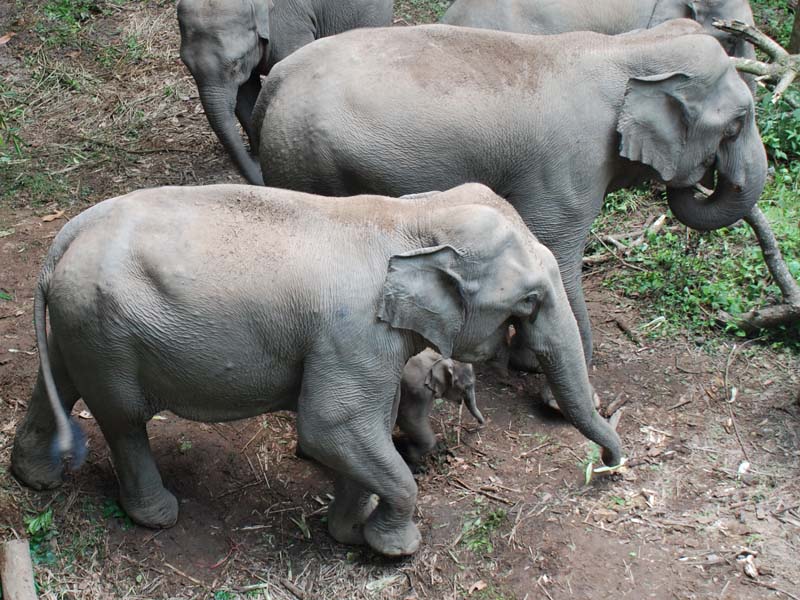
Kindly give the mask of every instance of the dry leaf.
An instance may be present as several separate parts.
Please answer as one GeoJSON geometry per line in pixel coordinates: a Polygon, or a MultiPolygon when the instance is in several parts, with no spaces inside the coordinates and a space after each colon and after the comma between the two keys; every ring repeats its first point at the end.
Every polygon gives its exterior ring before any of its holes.
{"type": "Polygon", "coordinates": [[[743,567],[745,574],[751,578],[756,579],[759,574],[754,562],[754,558],[752,555],[748,555],[743,561],[743,567]]]}
{"type": "Polygon", "coordinates": [[[482,580],[478,580],[478,581],[474,583],[469,587],[468,591],[468,595],[472,595],[471,594],[476,591],[480,591],[486,588],[487,584],[482,580]]]}
{"type": "Polygon", "coordinates": [[[93,419],[93,418],[92,414],[88,411],[87,410],[83,410],[78,413],[79,417],[83,419],[93,419]]]}
{"type": "Polygon", "coordinates": [[[40,219],[44,222],[50,222],[60,218],[63,217],[65,211],[63,210],[59,210],[54,213],[47,215],[44,216],[40,219]]]}
{"type": "Polygon", "coordinates": [[[17,34],[14,32],[10,32],[2,36],[0,36],[0,46],[1,46],[9,42],[11,38],[15,36],[17,34]]]}

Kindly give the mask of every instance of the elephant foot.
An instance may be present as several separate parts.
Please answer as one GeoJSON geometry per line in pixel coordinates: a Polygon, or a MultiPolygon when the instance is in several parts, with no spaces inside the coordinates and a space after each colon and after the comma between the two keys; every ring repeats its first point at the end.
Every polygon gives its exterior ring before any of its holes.
{"type": "Polygon", "coordinates": [[[63,463],[52,455],[50,451],[50,439],[42,440],[35,436],[25,434],[23,430],[19,430],[15,439],[11,457],[11,470],[15,477],[26,486],[38,490],[52,489],[61,486],[63,482],[63,463]]]}
{"type": "Polygon", "coordinates": [[[343,498],[341,502],[338,497],[329,505],[328,514],[328,529],[331,536],[339,543],[351,545],[362,545],[366,543],[363,533],[363,526],[378,504],[378,498],[373,494],[369,494],[366,499],[358,502],[353,506],[352,502],[348,502],[343,498]]]}
{"type": "Polygon", "coordinates": [[[364,537],[369,545],[376,551],[384,555],[392,557],[408,556],[416,552],[421,542],[421,535],[416,525],[410,520],[400,526],[389,529],[381,527],[381,523],[373,519],[367,522],[364,528],[364,537]]]}
{"type": "MultiPolygon", "coordinates": [[[[561,412],[561,410],[556,401],[549,384],[546,384],[541,393],[542,399],[545,405],[554,411],[561,412]]],[[[600,399],[597,393],[593,391],[592,396],[593,403],[596,410],[600,408],[600,399]]]]}
{"type": "Polygon", "coordinates": [[[394,443],[396,449],[406,463],[412,467],[417,467],[423,463],[427,455],[435,448],[436,444],[435,439],[429,443],[419,443],[406,436],[395,438],[394,443]]]}
{"type": "Polygon", "coordinates": [[[143,497],[120,497],[120,504],[131,519],[138,524],[149,528],[158,529],[168,528],[174,526],[178,517],[178,502],[174,495],[162,487],[160,491],[154,494],[143,497]]]}

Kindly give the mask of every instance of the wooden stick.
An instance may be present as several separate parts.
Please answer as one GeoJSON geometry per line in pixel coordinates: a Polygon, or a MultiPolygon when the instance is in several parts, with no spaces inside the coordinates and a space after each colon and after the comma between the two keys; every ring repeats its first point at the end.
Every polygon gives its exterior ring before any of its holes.
{"type": "Polygon", "coordinates": [[[35,589],[33,571],[30,555],[29,542],[25,539],[7,541],[2,547],[2,556],[0,556],[0,582],[2,582],[3,598],[7,600],[37,600],[37,595],[35,589]]]}

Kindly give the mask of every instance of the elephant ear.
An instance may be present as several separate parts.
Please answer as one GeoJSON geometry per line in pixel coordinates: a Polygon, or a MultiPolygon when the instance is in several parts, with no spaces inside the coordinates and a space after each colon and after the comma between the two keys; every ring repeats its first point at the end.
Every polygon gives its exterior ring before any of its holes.
{"type": "Polygon", "coordinates": [[[629,79],[617,128],[621,135],[620,155],[630,160],[644,163],[656,169],[663,181],[668,182],[676,175],[678,163],[685,149],[688,132],[688,125],[693,119],[693,112],[682,90],[689,84],[689,77],[682,73],[667,73],[650,76],[629,79]]]}
{"type": "Polygon", "coordinates": [[[270,34],[269,15],[272,4],[271,0],[252,0],[253,17],[256,27],[257,34],[259,38],[268,42],[270,38],[270,34]]]}
{"type": "Polygon", "coordinates": [[[433,392],[434,398],[442,398],[448,390],[453,384],[453,360],[448,358],[437,360],[426,375],[425,386],[433,392]]]}
{"type": "Polygon", "coordinates": [[[455,337],[462,328],[465,317],[465,309],[462,297],[463,281],[454,268],[460,253],[448,244],[416,250],[392,256],[384,284],[382,301],[378,311],[378,317],[395,328],[406,329],[416,332],[437,348],[439,353],[446,358],[450,358],[455,337]]]}

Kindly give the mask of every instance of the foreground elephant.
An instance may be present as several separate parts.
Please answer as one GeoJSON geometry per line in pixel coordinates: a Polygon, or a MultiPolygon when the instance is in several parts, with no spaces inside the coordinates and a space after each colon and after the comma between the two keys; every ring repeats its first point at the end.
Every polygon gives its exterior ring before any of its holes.
{"type": "Polygon", "coordinates": [[[470,364],[462,363],[451,358],[445,358],[428,347],[419,354],[411,358],[404,368],[400,385],[400,397],[397,418],[397,425],[406,436],[399,440],[401,454],[409,462],[413,464],[419,463],[435,446],[436,438],[430,424],[430,412],[436,399],[447,399],[458,404],[464,403],[478,422],[484,424],[484,419],[476,404],[474,368],[470,364]]]}
{"type": "Polygon", "coordinates": [[[152,527],[170,527],[177,520],[178,502],[164,487],[149,446],[145,423],[161,409],[201,422],[240,419],[276,410],[296,410],[299,441],[304,452],[335,471],[335,499],[328,512],[330,534],[342,543],[366,543],[385,555],[414,553],[421,539],[412,518],[417,490],[411,473],[391,442],[398,387],[406,360],[429,345],[464,362],[486,360],[502,342],[510,322],[525,332],[565,413],[584,434],[605,448],[607,465],[621,462],[620,438],[595,409],[579,336],[552,254],[532,236],[512,207],[483,186],[472,184],[406,201],[372,196],[332,200],[290,191],[246,186],[170,187],[140,191],[100,203],[73,219],[59,232],[47,256],[35,291],[34,312],[41,367],[26,416],[18,429],[12,454],[12,472],[32,488],[50,488],[61,484],[62,464],[53,462],[50,447],[54,439],[62,453],[75,455],[65,415],[82,396],[108,441],[121,488],[121,504],[134,521],[152,527]],[[45,337],[45,319],[49,309],[52,332],[45,337]],[[381,499],[376,509],[370,501],[373,493],[381,499]]]}
{"type": "Polygon", "coordinates": [[[766,155],[755,122],[752,96],[718,42],[690,20],[674,20],[650,30],[615,37],[586,32],[551,36],[533,36],[437,25],[350,32],[309,45],[278,65],[267,79],[254,111],[262,167],[269,185],[330,195],[374,193],[396,196],[426,189],[446,189],[471,180],[486,184],[516,207],[526,224],[555,255],[582,335],[586,360],[591,360],[591,330],[580,281],[583,247],[606,193],[650,180],[665,182],[670,208],[682,223],[706,231],[732,224],[748,212],[761,194],[767,171],[766,155]],[[710,166],[717,169],[717,190],[706,200],[695,199],[692,187],[710,166]]]}
{"type": "Polygon", "coordinates": [[[299,48],[317,39],[360,27],[380,27],[392,25],[393,0],[179,0],[177,8],[181,37],[181,58],[195,79],[203,106],[210,125],[243,176],[252,184],[263,184],[258,164],[245,147],[236,123],[237,118],[247,135],[253,150],[252,110],[260,89],[260,75],[266,75],[272,66],[299,48]]]}
{"type": "Polygon", "coordinates": [[[738,37],[722,31],[713,26],[714,20],[738,20],[754,26],[753,16],[748,0],[499,0],[488,2],[484,0],[456,0],[443,15],[441,22],[446,24],[529,34],[547,35],[577,31],[591,31],[613,35],[640,29],[652,28],[670,19],[691,18],[701,24],[705,31],[718,39],[729,55],[748,58],[756,58],[753,46],[738,37]]]}

